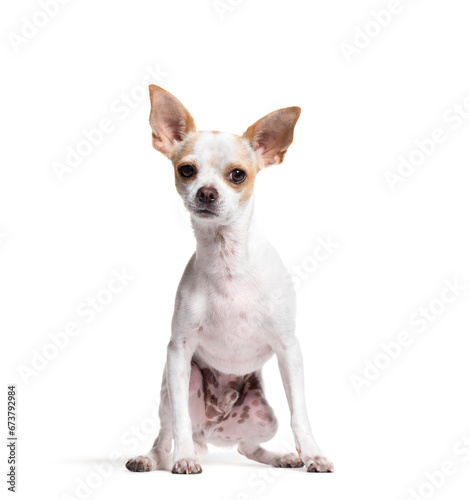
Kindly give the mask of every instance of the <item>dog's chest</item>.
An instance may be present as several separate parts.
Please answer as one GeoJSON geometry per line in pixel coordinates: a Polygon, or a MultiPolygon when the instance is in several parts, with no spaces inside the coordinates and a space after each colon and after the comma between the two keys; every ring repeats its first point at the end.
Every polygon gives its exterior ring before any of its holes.
{"type": "Polygon", "coordinates": [[[199,353],[211,366],[226,372],[227,368],[232,373],[252,371],[262,366],[273,353],[268,343],[268,337],[273,327],[271,297],[263,285],[249,279],[240,281],[233,280],[222,287],[207,293],[205,299],[205,306],[200,316],[199,339],[199,353]]]}

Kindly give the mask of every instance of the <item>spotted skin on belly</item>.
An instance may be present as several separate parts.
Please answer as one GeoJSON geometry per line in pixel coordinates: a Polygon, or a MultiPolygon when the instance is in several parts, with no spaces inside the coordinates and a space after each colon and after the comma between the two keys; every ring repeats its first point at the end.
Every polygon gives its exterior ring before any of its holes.
{"type": "Polygon", "coordinates": [[[259,443],[271,438],[277,427],[277,421],[273,411],[265,399],[260,374],[256,372],[241,376],[226,374],[198,362],[192,361],[192,370],[196,371],[196,375],[191,375],[191,379],[200,381],[200,386],[191,386],[190,390],[192,394],[196,393],[197,397],[192,397],[189,401],[196,401],[197,408],[190,406],[194,437],[199,442],[211,442],[215,444],[235,444],[240,442],[244,439],[254,439],[259,443]],[[203,412],[201,401],[202,397],[204,406],[203,412]]]}

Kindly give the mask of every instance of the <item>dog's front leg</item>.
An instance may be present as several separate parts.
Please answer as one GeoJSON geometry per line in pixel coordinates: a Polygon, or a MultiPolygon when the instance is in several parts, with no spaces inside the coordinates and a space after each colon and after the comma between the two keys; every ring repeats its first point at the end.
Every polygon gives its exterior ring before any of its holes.
{"type": "Polygon", "coordinates": [[[191,370],[191,361],[194,350],[185,339],[178,340],[173,338],[168,345],[166,371],[168,388],[172,417],[172,424],[174,443],[173,465],[172,472],[179,474],[196,474],[202,472],[202,468],[198,462],[193,441],[192,425],[189,410],[189,386],[191,370]]]}
{"type": "Polygon", "coordinates": [[[308,417],[305,398],[303,361],[298,339],[294,337],[282,343],[276,351],[277,356],[282,379],[291,413],[291,425],[295,440],[296,448],[306,467],[308,472],[333,472],[333,465],[322,454],[313,437],[308,417]]]}

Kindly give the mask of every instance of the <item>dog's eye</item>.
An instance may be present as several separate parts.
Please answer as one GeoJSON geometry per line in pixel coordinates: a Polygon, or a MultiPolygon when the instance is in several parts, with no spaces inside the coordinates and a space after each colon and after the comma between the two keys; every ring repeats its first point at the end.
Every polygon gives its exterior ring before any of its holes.
{"type": "Polygon", "coordinates": [[[246,174],[243,170],[239,169],[235,169],[229,173],[229,179],[233,182],[238,184],[242,182],[246,179],[246,174]]]}
{"type": "Polygon", "coordinates": [[[184,165],[180,167],[179,168],[179,173],[180,173],[182,177],[188,178],[193,176],[195,173],[195,168],[190,165],[184,165]]]}

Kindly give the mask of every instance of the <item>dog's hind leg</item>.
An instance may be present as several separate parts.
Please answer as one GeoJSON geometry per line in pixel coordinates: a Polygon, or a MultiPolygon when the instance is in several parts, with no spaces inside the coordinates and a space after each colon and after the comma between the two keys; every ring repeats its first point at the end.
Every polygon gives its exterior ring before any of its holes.
{"type": "Polygon", "coordinates": [[[298,454],[294,453],[281,454],[264,449],[261,444],[273,438],[278,428],[278,423],[273,410],[268,403],[265,397],[260,378],[260,375],[254,374],[249,377],[247,384],[247,391],[245,397],[241,394],[242,403],[238,408],[243,412],[236,414],[232,414],[231,424],[236,421],[236,429],[240,435],[239,439],[238,452],[250,459],[275,467],[296,468],[304,465],[298,454]]]}
{"type": "Polygon", "coordinates": [[[258,444],[248,443],[244,442],[239,444],[238,449],[239,453],[240,453],[248,458],[264,464],[276,467],[289,468],[294,468],[303,467],[303,462],[297,453],[280,454],[267,450],[258,444]]]}

